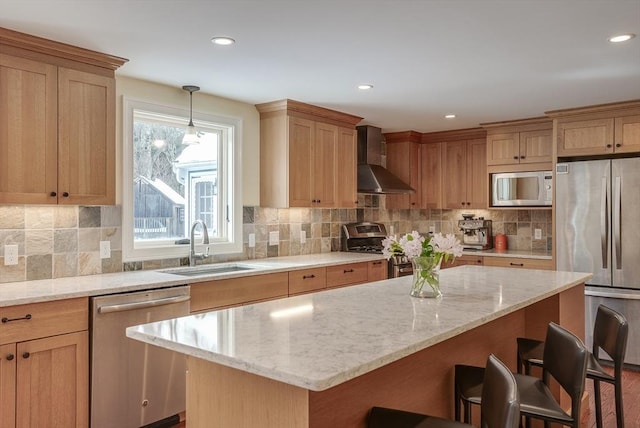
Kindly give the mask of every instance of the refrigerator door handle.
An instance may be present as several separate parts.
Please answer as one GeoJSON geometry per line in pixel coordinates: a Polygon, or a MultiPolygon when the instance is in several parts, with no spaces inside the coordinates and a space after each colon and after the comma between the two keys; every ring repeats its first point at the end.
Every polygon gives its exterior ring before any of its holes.
{"type": "Polygon", "coordinates": [[[616,269],[622,269],[622,260],[621,231],[621,177],[617,176],[615,179],[614,198],[613,217],[613,229],[615,245],[616,259],[616,269]]]}
{"type": "Polygon", "coordinates": [[[601,251],[602,265],[603,269],[608,269],[608,224],[607,201],[608,197],[607,178],[603,176],[602,180],[601,195],[601,212],[600,223],[601,229],[601,251]]]}

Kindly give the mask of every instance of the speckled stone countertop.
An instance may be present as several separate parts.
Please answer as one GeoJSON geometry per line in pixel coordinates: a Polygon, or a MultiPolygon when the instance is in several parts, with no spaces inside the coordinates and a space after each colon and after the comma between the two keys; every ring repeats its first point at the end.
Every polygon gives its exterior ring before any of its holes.
{"type": "MultiPolygon", "coordinates": [[[[314,267],[327,266],[384,259],[382,255],[339,252],[260,259],[217,264],[219,266],[236,264],[253,268],[249,270],[192,276],[181,276],[169,273],[180,269],[165,269],[157,271],[149,270],[40,280],[6,283],[0,283],[0,307],[10,306],[56,300],[118,293],[143,290],[189,284],[205,281],[288,271],[314,267]]],[[[199,268],[215,265],[198,265],[199,268]]]]}
{"type": "Polygon", "coordinates": [[[126,336],[172,350],[311,390],[322,391],[510,313],[586,281],[592,274],[536,270],[532,270],[514,280],[514,270],[507,268],[472,266],[442,270],[440,275],[443,297],[439,299],[418,299],[408,296],[412,277],[403,277],[195,315],[128,328],[126,336]]]}

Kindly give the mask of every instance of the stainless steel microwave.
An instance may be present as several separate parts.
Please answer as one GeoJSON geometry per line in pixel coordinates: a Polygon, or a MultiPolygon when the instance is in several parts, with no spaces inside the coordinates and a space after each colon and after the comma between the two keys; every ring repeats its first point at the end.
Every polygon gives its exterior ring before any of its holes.
{"type": "Polygon", "coordinates": [[[491,174],[491,206],[495,207],[518,206],[552,206],[552,171],[529,171],[527,172],[499,173],[491,174]]]}

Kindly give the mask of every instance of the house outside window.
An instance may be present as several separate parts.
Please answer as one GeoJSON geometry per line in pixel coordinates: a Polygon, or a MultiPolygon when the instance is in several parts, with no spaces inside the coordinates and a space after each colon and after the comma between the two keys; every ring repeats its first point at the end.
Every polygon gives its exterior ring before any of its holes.
{"type": "MultiPolygon", "coordinates": [[[[210,252],[214,254],[242,252],[241,233],[241,222],[242,216],[240,198],[238,120],[201,115],[194,119],[200,143],[192,145],[183,145],[182,140],[188,119],[188,113],[181,110],[125,99],[124,141],[123,242],[123,260],[127,261],[187,256],[189,247],[188,243],[191,226],[195,220],[202,220],[207,226],[210,243],[210,252]]],[[[202,242],[202,230],[196,228],[196,243],[202,242]]]]}

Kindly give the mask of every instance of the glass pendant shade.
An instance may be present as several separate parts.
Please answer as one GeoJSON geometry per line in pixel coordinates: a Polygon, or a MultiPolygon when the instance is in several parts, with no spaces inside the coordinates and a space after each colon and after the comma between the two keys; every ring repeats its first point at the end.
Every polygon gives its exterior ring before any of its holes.
{"type": "Polygon", "coordinates": [[[184,138],[183,136],[182,144],[188,145],[195,144],[199,144],[199,140],[196,129],[193,123],[192,116],[192,100],[193,92],[200,90],[199,86],[187,85],[182,87],[182,89],[188,91],[190,94],[190,118],[189,123],[185,131],[184,138]]]}

